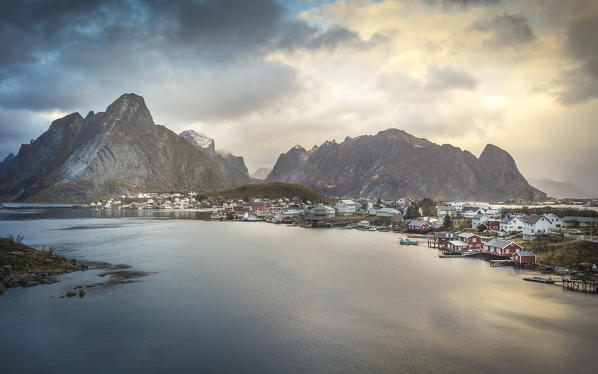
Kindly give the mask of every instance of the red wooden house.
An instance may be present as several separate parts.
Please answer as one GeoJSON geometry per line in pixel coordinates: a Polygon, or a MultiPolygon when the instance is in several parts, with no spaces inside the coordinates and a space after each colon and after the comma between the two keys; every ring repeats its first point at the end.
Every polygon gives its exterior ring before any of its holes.
{"type": "Polygon", "coordinates": [[[261,211],[265,210],[266,206],[266,203],[261,201],[255,201],[250,203],[251,208],[253,212],[257,211],[261,211]]]}
{"type": "Polygon", "coordinates": [[[522,251],[523,249],[521,246],[513,242],[495,238],[487,242],[484,246],[484,250],[489,253],[498,255],[503,256],[510,256],[518,251],[522,251]]]}
{"type": "Polygon", "coordinates": [[[527,251],[517,251],[512,257],[514,262],[520,264],[535,264],[535,255],[533,252],[527,251]]]}
{"type": "Polygon", "coordinates": [[[500,231],[500,220],[496,220],[492,219],[493,220],[488,219],[485,224],[486,224],[486,226],[487,230],[499,232],[497,231],[500,231]]]}
{"type": "Polygon", "coordinates": [[[438,248],[446,247],[446,245],[450,240],[454,240],[458,239],[456,233],[448,232],[438,232],[440,233],[436,233],[436,237],[438,244],[438,248]]]}
{"type": "Polygon", "coordinates": [[[464,232],[465,233],[460,233],[457,238],[459,240],[469,245],[469,249],[482,249],[483,245],[481,237],[477,235],[472,233],[468,233],[464,232]]]}
{"type": "Polygon", "coordinates": [[[444,248],[445,248],[453,252],[464,252],[468,250],[470,246],[466,243],[462,241],[458,240],[451,240],[446,243],[444,248]]]}

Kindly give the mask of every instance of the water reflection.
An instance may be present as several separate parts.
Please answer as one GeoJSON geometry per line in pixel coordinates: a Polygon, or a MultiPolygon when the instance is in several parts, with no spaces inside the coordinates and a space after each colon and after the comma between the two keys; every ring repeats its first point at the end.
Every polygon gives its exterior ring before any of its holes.
{"type": "Polygon", "coordinates": [[[67,372],[74,367],[89,372],[344,372],[593,372],[594,348],[598,340],[598,299],[592,295],[567,292],[554,286],[522,282],[525,273],[506,268],[490,268],[487,263],[473,259],[439,259],[435,250],[417,246],[399,246],[397,235],[346,230],[312,230],[263,223],[211,222],[203,219],[205,212],[169,211],[164,216],[133,211],[136,215],[105,216],[117,211],[69,210],[52,209],[52,213],[32,219],[0,220],[0,233],[21,231],[30,245],[57,245],[64,254],[91,260],[130,264],[138,269],[154,273],[140,282],[121,286],[82,300],[51,299],[81,281],[75,273],[59,284],[10,291],[0,298],[0,339],[12,342],[0,349],[0,372],[67,372]]]}

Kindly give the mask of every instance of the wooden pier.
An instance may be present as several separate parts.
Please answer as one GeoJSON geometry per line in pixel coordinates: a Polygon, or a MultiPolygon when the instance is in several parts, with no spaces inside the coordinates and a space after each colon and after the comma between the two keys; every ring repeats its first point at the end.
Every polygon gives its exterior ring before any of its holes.
{"type": "Polygon", "coordinates": [[[562,284],[563,288],[580,292],[598,294],[598,282],[594,281],[589,281],[574,279],[566,279],[562,278],[562,284]]]}
{"type": "Polygon", "coordinates": [[[426,236],[427,242],[427,246],[431,248],[435,248],[439,247],[439,244],[435,233],[428,233],[426,236]]]}

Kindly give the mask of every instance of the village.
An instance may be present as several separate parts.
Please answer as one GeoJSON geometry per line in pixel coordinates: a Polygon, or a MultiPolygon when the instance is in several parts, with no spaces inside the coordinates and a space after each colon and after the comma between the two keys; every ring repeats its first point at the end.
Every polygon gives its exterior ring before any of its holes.
{"type": "Polygon", "coordinates": [[[406,198],[396,200],[372,199],[337,199],[316,203],[304,198],[294,197],[268,198],[210,199],[201,194],[190,192],[170,193],[141,193],[90,203],[87,207],[97,209],[144,209],[167,210],[195,209],[209,212],[211,220],[231,220],[253,222],[262,221],[277,224],[287,224],[310,228],[338,228],[374,231],[390,231],[401,234],[401,244],[416,244],[418,239],[423,239],[428,245],[439,249],[444,257],[475,257],[487,260],[494,266],[514,265],[519,266],[541,266],[558,274],[574,273],[582,269],[596,271],[596,262],[576,264],[579,269],[570,269],[559,265],[566,265],[553,261],[539,261],[535,252],[543,247],[558,247],[580,242],[597,243],[598,214],[594,210],[539,208],[503,205],[497,206],[483,202],[435,202],[430,199],[415,200],[406,198]]]}

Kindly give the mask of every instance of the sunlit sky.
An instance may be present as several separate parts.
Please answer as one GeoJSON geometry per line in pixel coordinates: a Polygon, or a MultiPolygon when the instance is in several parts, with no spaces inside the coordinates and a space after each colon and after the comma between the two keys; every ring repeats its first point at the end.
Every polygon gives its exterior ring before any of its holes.
{"type": "Polygon", "coordinates": [[[216,147],[244,156],[248,169],[273,166],[279,154],[299,143],[307,148],[324,141],[374,133],[392,126],[441,144],[449,143],[478,155],[488,142],[511,152],[524,176],[572,182],[594,192],[598,188],[598,1],[585,0],[477,1],[456,0],[400,1],[276,1],[272,0],[132,1],[16,1],[3,5],[0,20],[0,159],[45,131],[53,119],[70,112],[102,111],[122,93],[132,92],[143,95],[155,121],[177,132],[192,128],[216,139],[216,147]]]}

